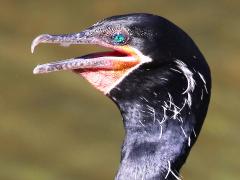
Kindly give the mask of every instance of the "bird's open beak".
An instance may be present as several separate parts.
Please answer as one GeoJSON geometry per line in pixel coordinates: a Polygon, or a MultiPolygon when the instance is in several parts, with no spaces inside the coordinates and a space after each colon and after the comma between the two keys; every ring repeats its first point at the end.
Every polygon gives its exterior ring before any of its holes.
{"type": "Polygon", "coordinates": [[[54,35],[44,34],[40,35],[34,39],[32,43],[31,48],[32,54],[36,46],[41,43],[54,43],[59,44],[63,46],[68,46],[72,44],[95,44],[110,48],[114,50],[114,51],[109,52],[95,53],[83,56],[49,63],[37,65],[33,71],[34,74],[46,73],[63,70],[91,69],[119,70],[129,68],[137,64],[139,60],[131,47],[123,46],[122,47],[110,45],[101,41],[93,37],[89,37],[83,32],[80,33],[61,35],[54,35]]]}
{"type": "Polygon", "coordinates": [[[111,52],[105,52],[95,53],[83,56],[49,63],[38,65],[34,68],[33,73],[36,74],[46,73],[63,70],[71,70],[83,76],[92,84],[97,88],[103,92],[106,93],[126,74],[139,64],[141,64],[141,53],[137,50],[127,45],[122,46],[112,45],[105,42],[93,36],[87,31],[82,31],[84,32],[70,34],[56,35],[44,34],[40,35],[34,39],[32,43],[31,48],[32,54],[36,46],[41,43],[54,43],[59,44],[63,46],[68,46],[72,44],[94,44],[113,49],[111,52]]]}

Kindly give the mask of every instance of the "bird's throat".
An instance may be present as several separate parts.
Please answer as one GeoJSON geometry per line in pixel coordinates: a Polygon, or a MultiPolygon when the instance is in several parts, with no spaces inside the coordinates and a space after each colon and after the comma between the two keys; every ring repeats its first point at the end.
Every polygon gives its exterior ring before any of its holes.
{"type": "MultiPolygon", "coordinates": [[[[129,180],[134,179],[154,180],[171,179],[180,179],[179,171],[185,160],[190,149],[192,145],[188,146],[188,139],[182,134],[182,130],[177,122],[172,121],[166,123],[161,126],[156,124],[142,124],[146,127],[140,127],[136,128],[126,127],[126,132],[121,154],[121,164],[117,175],[115,180],[125,180],[126,177],[129,177],[129,180]]],[[[191,134],[191,132],[185,131],[186,134],[191,134]]]]}
{"type": "Polygon", "coordinates": [[[179,179],[179,171],[185,160],[196,138],[193,140],[192,124],[187,119],[191,117],[183,112],[182,113],[182,117],[186,120],[185,123],[181,122],[176,119],[175,120],[171,114],[165,114],[160,103],[156,106],[150,102],[146,102],[147,99],[138,99],[142,101],[141,106],[138,101],[125,104],[120,103],[120,109],[123,117],[125,130],[125,139],[122,147],[120,167],[115,180],[126,180],[126,177],[129,177],[129,180],[142,179],[146,180],[179,179]],[[190,137],[191,139],[190,145],[188,141],[190,137]]]}

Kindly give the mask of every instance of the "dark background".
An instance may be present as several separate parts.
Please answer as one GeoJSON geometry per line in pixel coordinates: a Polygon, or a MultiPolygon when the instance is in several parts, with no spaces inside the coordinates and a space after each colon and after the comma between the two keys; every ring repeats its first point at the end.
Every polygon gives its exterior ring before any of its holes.
{"type": "Polygon", "coordinates": [[[240,1],[235,0],[203,0],[199,1],[185,0],[136,0],[102,1],[98,0],[38,1],[8,1],[0,0],[0,131],[0,180],[78,180],[113,179],[119,163],[120,148],[123,137],[123,130],[120,113],[113,103],[81,78],[69,72],[63,72],[44,75],[33,75],[32,71],[35,65],[54,60],[74,57],[98,50],[101,48],[88,46],[72,46],[67,48],[51,45],[40,45],[33,56],[30,51],[31,41],[38,35],[44,33],[57,34],[61,33],[78,32],[99,20],[112,15],[136,12],[147,12],[157,14],[165,17],[182,27],[196,42],[210,64],[213,82],[212,98],[208,115],[200,136],[182,170],[183,179],[196,180],[237,180],[240,176],[240,135],[240,63],[239,58],[240,48],[240,1]]]}

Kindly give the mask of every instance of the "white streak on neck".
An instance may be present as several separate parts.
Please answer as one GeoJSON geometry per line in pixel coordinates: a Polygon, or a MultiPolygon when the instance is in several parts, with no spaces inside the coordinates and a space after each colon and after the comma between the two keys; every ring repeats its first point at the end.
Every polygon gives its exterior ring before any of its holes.
{"type": "Polygon", "coordinates": [[[188,145],[190,148],[191,144],[191,137],[189,135],[188,140],[188,145]]]}
{"type": "Polygon", "coordinates": [[[197,137],[196,133],[194,129],[194,127],[192,130],[195,137],[197,137]]]}
{"type": "Polygon", "coordinates": [[[205,85],[206,83],[206,81],[203,75],[199,72],[198,73],[198,74],[202,80],[205,85]]]}
{"type": "Polygon", "coordinates": [[[208,94],[208,91],[206,85],[206,81],[203,75],[199,72],[198,73],[198,74],[203,82],[204,83],[204,87],[207,94],[208,94]]]}
{"type": "Polygon", "coordinates": [[[194,91],[196,83],[193,77],[193,72],[189,69],[185,63],[180,60],[176,60],[175,62],[176,62],[178,67],[182,72],[183,73],[187,80],[187,86],[186,90],[181,94],[186,94],[187,92],[187,100],[189,107],[191,106],[192,102],[191,94],[190,93],[194,91]]]}
{"type": "Polygon", "coordinates": [[[168,171],[165,177],[165,179],[167,179],[170,173],[178,180],[181,180],[180,176],[179,178],[172,170],[171,167],[171,163],[168,159],[168,171]]]}
{"type": "Polygon", "coordinates": [[[187,138],[187,135],[182,126],[180,127],[185,137],[187,138]]]}

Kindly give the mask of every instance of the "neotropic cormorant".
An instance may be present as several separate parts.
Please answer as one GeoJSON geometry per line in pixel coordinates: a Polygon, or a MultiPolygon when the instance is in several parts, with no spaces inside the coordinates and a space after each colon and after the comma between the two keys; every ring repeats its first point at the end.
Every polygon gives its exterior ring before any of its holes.
{"type": "Polygon", "coordinates": [[[93,85],[116,103],[121,113],[125,130],[125,137],[122,148],[121,155],[121,163],[117,174],[115,180],[144,180],[181,179],[179,172],[199,134],[206,115],[210,98],[211,86],[211,78],[209,68],[203,56],[193,41],[185,32],[175,25],[162,17],[149,14],[138,13],[109,17],[97,23],[83,31],[78,33],[55,35],[44,34],[39,36],[33,41],[31,49],[33,53],[35,47],[40,43],[56,43],[66,46],[73,44],[95,44],[112,49],[112,51],[95,53],[75,58],[39,65],[34,70],[34,74],[45,73],[62,70],[71,70],[87,79],[93,85]]]}

